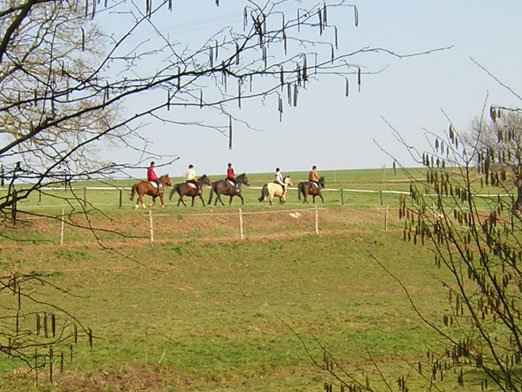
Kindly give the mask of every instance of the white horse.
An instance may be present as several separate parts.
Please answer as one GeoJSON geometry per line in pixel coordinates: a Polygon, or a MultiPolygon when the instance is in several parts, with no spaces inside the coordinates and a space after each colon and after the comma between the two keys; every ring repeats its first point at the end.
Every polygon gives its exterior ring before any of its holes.
{"type": "Polygon", "coordinates": [[[260,198],[259,199],[260,203],[261,202],[268,200],[271,206],[272,200],[275,197],[279,197],[280,204],[284,204],[286,200],[286,196],[287,192],[289,186],[293,185],[291,178],[289,176],[284,177],[285,188],[283,192],[283,187],[279,184],[274,182],[263,185],[260,198]]]}

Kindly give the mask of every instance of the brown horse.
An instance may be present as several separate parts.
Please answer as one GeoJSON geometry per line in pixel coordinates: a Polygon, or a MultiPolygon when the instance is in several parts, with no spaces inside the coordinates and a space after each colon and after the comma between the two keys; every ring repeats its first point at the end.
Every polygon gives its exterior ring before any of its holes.
{"type": "Polygon", "coordinates": [[[219,180],[212,183],[210,193],[208,204],[211,204],[213,195],[215,192],[216,196],[214,205],[217,205],[218,201],[223,205],[220,195],[226,195],[230,196],[229,205],[231,205],[233,196],[237,196],[241,199],[241,203],[244,204],[244,200],[241,194],[241,186],[243,185],[250,186],[249,180],[246,174],[244,173],[236,177],[236,186],[227,180],[219,180]]]}
{"type": "Polygon", "coordinates": [[[298,197],[300,201],[303,194],[303,203],[308,203],[307,199],[308,195],[313,195],[313,203],[315,203],[316,195],[320,197],[322,202],[325,203],[322,194],[321,196],[321,191],[325,186],[325,180],[323,176],[318,179],[318,185],[311,181],[301,182],[298,185],[298,197]]]}
{"type": "Polygon", "coordinates": [[[147,181],[142,181],[138,183],[133,185],[131,191],[129,198],[132,201],[137,192],[138,196],[135,207],[136,210],[140,205],[145,209],[144,200],[144,196],[147,195],[152,196],[153,200],[150,206],[151,209],[155,206],[156,198],[159,196],[161,203],[162,208],[164,208],[163,195],[164,197],[164,188],[167,186],[172,186],[172,183],[168,174],[159,177],[160,183],[159,189],[156,184],[152,184],[147,181]]]}
{"type": "MultiPolygon", "coordinates": [[[[173,195],[177,192],[179,196],[177,207],[182,203],[185,207],[186,205],[183,199],[184,196],[188,196],[192,197],[192,201],[191,206],[194,206],[195,197],[199,196],[199,197],[204,207],[205,203],[201,193],[192,185],[185,182],[183,183],[175,184],[172,189],[168,200],[172,199],[173,195]]],[[[205,174],[196,180],[201,191],[203,185],[211,185],[211,180],[205,174]]]]}

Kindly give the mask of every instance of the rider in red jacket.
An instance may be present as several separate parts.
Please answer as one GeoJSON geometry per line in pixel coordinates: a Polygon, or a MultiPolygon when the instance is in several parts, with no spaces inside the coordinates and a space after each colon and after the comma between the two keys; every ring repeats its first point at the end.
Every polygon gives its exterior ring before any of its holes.
{"type": "Polygon", "coordinates": [[[160,187],[161,185],[160,180],[155,170],[155,163],[153,160],[150,164],[150,165],[147,170],[147,181],[156,183],[157,185],[157,192],[160,193],[160,187]]]}

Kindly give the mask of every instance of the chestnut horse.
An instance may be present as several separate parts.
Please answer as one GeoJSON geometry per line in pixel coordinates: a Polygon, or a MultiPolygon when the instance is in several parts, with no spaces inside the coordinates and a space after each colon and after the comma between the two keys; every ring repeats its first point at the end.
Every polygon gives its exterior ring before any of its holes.
{"type": "Polygon", "coordinates": [[[279,184],[274,182],[266,184],[262,187],[261,197],[258,200],[261,202],[268,200],[271,206],[273,197],[279,197],[280,204],[284,204],[286,201],[286,196],[289,185],[290,186],[294,184],[289,176],[284,176],[284,182],[286,186],[283,192],[283,187],[279,184]]]}
{"type": "Polygon", "coordinates": [[[159,196],[161,203],[162,208],[164,208],[163,195],[164,197],[164,188],[167,186],[172,186],[172,183],[168,174],[159,177],[160,183],[159,190],[155,183],[151,183],[147,181],[142,181],[132,186],[131,191],[129,198],[132,201],[136,192],[138,196],[135,207],[136,210],[140,205],[145,209],[144,200],[144,196],[147,195],[152,196],[153,200],[150,206],[151,209],[155,206],[156,198],[159,196]]]}
{"type": "Polygon", "coordinates": [[[316,195],[320,197],[322,202],[325,203],[322,194],[321,196],[321,191],[325,186],[325,179],[321,176],[318,180],[318,185],[310,181],[300,182],[297,187],[298,191],[298,199],[301,200],[301,195],[303,195],[303,203],[308,203],[307,199],[308,195],[313,195],[313,203],[315,203],[316,195]]]}
{"type": "Polygon", "coordinates": [[[244,173],[236,177],[236,186],[226,179],[213,182],[211,186],[210,195],[209,199],[208,204],[211,204],[213,195],[215,192],[216,196],[214,205],[217,205],[218,200],[223,206],[224,204],[219,195],[226,195],[230,196],[229,205],[231,205],[233,196],[237,196],[241,199],[241,203],[244,204],[244,200],[241,194],[241,186],[243,185],[250,186],[249,180],[246,174],[244,173]]]}
{"type": "MultiPolygon", "coordinates": [[[[193,185],[195,184],[189,184],[186,182],[183,183],[175,184],[172,189],[169,197],[169,201],[177,191],[179,198],[177,204],[178,207],[182,203],[185,207],[186,205],[183,199],[184,196],[188,196],[192,197],[192,201],[191,206],[194,206],[195,197],[199,196],[199,197],[204,207],[205,203],[202,196],[202,192],[199,192],[193,185]]],[[[211,180],[205,174],[197,179],[198,186],[200,191],[201,191],[203,185],[211,185],[211,180]]]]}

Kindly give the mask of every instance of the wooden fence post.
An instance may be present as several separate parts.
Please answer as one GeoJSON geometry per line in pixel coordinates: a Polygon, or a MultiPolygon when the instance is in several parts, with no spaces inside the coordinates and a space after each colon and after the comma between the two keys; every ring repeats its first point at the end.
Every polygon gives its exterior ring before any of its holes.
{"type": "Polygon", "coordinates": [[[12,192],[12,210],[11,212],[12,216],[12,220],[13,226],[16,226],[17,216],[17,192],[18,191],[14,190],[12,192]]]}
{"type": "Polygon", "coordinates": [[[154,242],[154,232],[153,225],[152,210],[149,210],[149,218],[150,236],[150,241],[151,243],[154,242]]]}
{"type": "Polygon", "coordinates": [[[344,191],[342,187],[340,190],[341,205],[344,205],[344,191]]]}
{"type": "Polygon", "coordinates": [[[60,245],[63,245],[64,241],[64,209],[62,209],[61,220],[60,238],[60,245]]]}
{"type": "Polygon", "coordinates": [[[242,210],[243,209],[239,208],[239,214],[240,232],[240,239],[243,240],[244,238],[244,232],[243,221],[242,210]]]}
{"type": "Polygon", "coordinates": [[[319,234],[319,217],[318,210],[318,206],[316,203],[315,208],[315,230],[316,234],[319,234]]]}
{"type": "Polygon", "coordinates": [[[87,207],[87,189],[85,186],[83,189],[83,206],[85,210],[87,207]]]}
{"type": "Polygon", "coordinates": [[[382,207],[383,204],[383,194],[382,190],[379,191],[380,197],[380,203],[382,207]]]}
{"type": "Polygon", "coordinates": [[[119,208],[122,208],[123,204],[123,189],[121,188],[119,188],[119,208]]]}
{"type": "Polygon", "coordinates": [[[388,206],[387,204],[384,212],[384,230],[387,231],[388,231],[388,206]]]}

